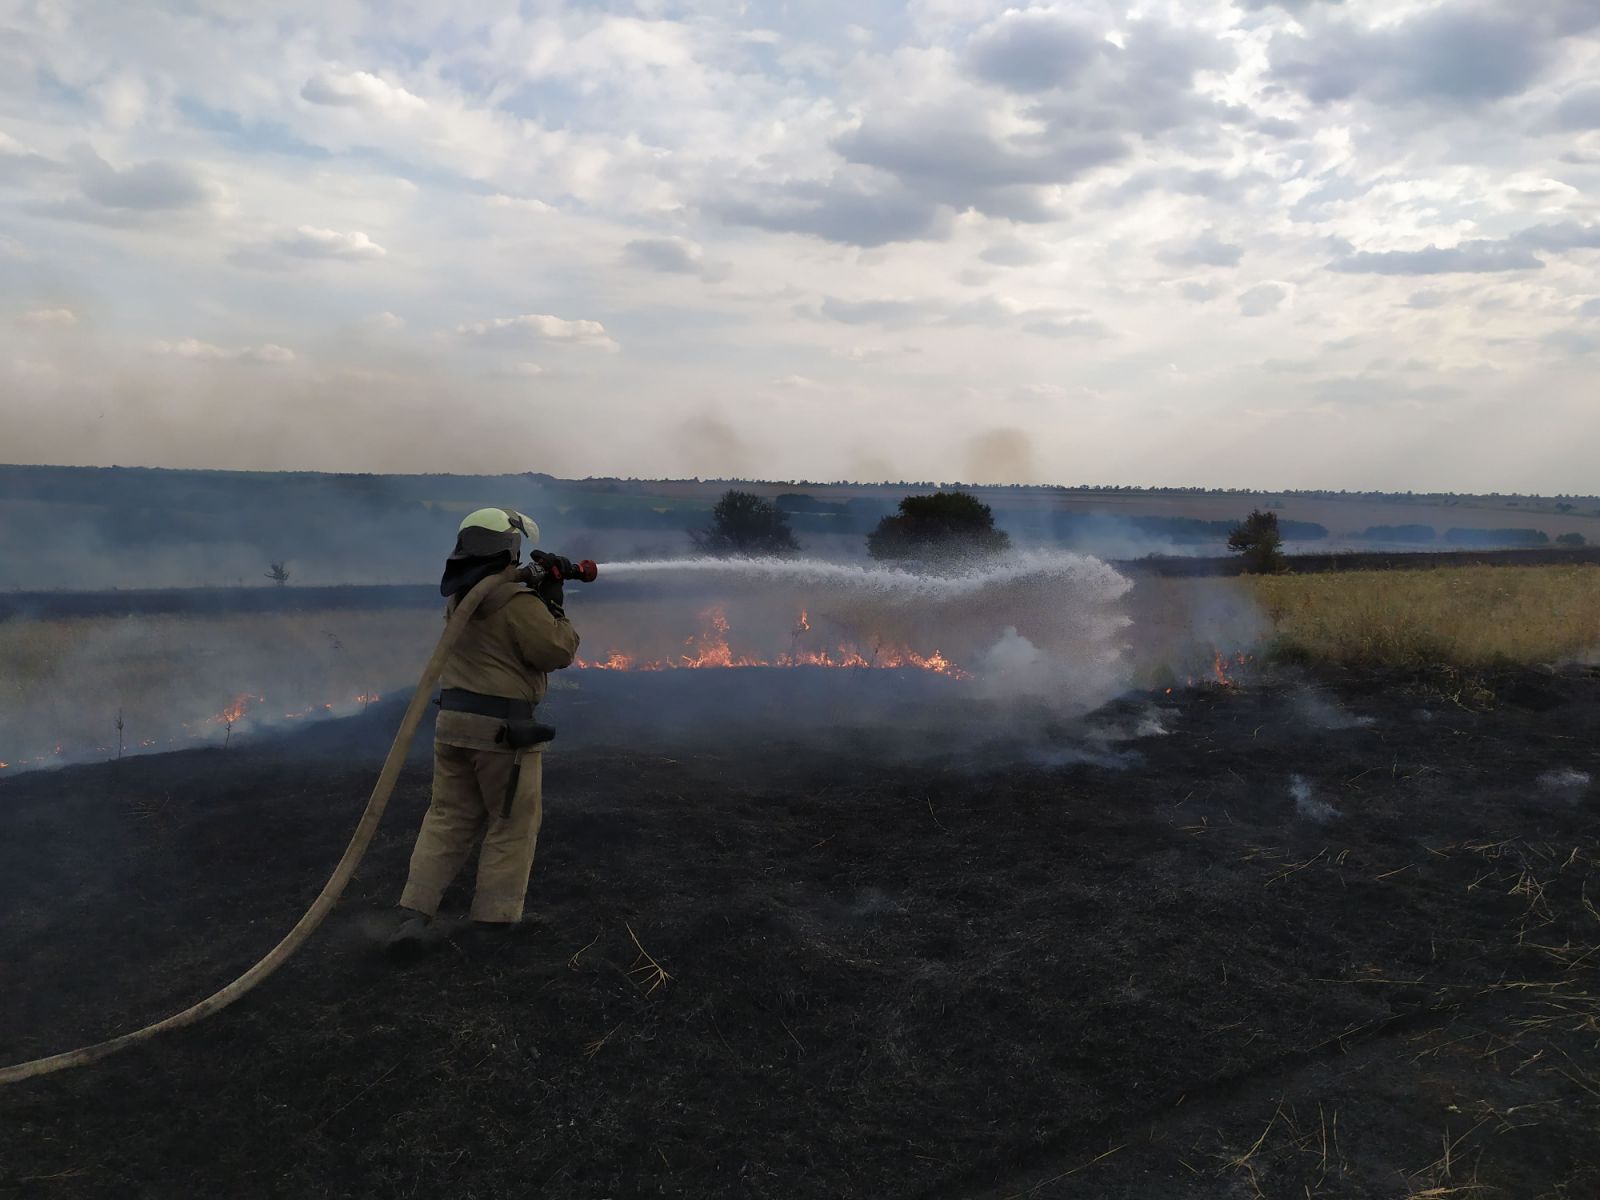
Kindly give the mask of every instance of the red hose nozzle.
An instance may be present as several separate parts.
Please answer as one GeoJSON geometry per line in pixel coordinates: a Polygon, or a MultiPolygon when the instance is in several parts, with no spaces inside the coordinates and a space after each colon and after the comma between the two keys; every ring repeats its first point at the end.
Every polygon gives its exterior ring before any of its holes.
{"type": "Polygon", "coordinates": [[[529,553],[531,561],[542,570],[561,580],[587,583],[596,581],[598,575],[598,567],[594,561],[586,559],[574,562],[561,556],[538,550],[534,550],[529,553]]]}

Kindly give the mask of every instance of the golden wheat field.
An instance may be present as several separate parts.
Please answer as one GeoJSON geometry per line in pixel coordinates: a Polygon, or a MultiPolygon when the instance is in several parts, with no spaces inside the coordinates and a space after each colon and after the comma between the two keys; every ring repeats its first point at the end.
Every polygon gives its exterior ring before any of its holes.
{"type": "Polygon", "coordinates": [[[1482,668],[1508,664],[1544,664],[1575,660],[1595,661],[1600,652],[1600,565],[1507,567],[1496,566],[1251,577],[1242,581],[1260,605],[1273,631],[1271,651],[1279,659],[1353,666],[1482,668]]]}

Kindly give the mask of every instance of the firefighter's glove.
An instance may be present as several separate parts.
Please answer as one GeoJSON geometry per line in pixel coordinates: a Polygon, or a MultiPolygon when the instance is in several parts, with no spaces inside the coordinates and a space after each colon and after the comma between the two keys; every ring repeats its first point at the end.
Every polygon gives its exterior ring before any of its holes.
{"type": "Polygon", "coordinates": [[[547,566],[536,586],[535,591],[556,616],[564,615],[564,580],[547,566]]]}

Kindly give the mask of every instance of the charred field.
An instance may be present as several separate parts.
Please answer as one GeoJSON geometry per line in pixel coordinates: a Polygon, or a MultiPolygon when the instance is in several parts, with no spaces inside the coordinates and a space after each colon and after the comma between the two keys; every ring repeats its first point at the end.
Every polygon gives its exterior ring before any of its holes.
{"type": "MultiPolygon", "coordinates": [[[[396,967],[376,947],[429,791],[426,753],[412,757],[372,852],[331,920],[285,969],[228,1012],[93,1067],[0,1090],[0,1191],[13,1195],[1025,1197],[1587,1197],[1600,1192],[1600,840],[1596,833],[1600,675],[1577,669],[1503,672],[1470,699],[1394,675],[1267,672],[1226,685],[1130,694],[1078,721],[1033,727],[990,721],[955,679],[882,677],[846,697],[807,670],[586,674],[549,705],[562,734],[546,765],[546,814],[525,927],[495,940],[449,922],[430,956],[396,967]],[[890,698],[907,717],[891,725],[854,722],[852,705],[890,698]]],[[[114,1035],[201,998],[273,946],[317,891],[348,837],[399,714],[389,700],[365,715],[270,739],[27,774],[0,781],[0,1060],[15,1062],[114,1035]]]]}

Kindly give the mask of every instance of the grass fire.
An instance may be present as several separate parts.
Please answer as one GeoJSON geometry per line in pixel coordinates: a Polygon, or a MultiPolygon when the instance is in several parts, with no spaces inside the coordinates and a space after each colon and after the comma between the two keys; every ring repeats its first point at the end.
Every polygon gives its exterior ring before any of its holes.
{"type": "Polygon", "coordinates": [[[847,641],[830,647],[814,645],[813,629],[806,611],[802,609],[791,633],[791,649],[769,656],[734,652],[729,643],[730,625],[724,608],[712,606],[700,614],[701,632],[685,639],[686,650],[675,658],[644,658],[611,648],[603,658],[589,660],[579,655],[574,665],[581,669],[632,671],[653,671],[681,669],[773,667],[806,667],[890,670],[912,668],[960,678],[972,677],[935,650],[925,655],[912,650],[879,643],[864,647],[847,641]]]}

